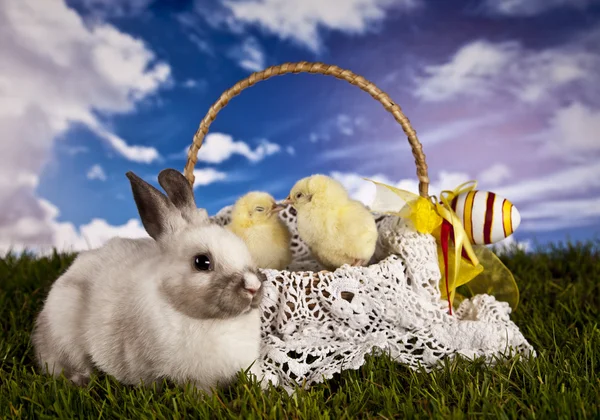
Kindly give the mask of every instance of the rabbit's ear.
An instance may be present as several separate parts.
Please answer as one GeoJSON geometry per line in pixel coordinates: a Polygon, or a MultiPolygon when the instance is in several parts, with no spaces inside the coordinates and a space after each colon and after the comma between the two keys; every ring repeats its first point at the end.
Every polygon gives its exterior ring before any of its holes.
{"type": "Polygon", "coordinates": [[[170,200],[176,207],[182,211],[196,211],[196,205],[192,187],[184,176],[178,171],[174,169],[165,169],[158,174],[158,181],[167,194],[170,200]]]}
{"type": "Polygon", "coordinates": [[[168,195],[169,199],[180,211],[185,220],[193,224],[200,225],[208,222],[209,220],[206,210],[197,208],[194,197],[193,188],[182,173],[174,169],[166,169],[161,171],[158,177],[159,183],[168,195]]]}
{"type": "Polygon", "coordinates": [[[143,225],[148,234],[156,240],[161,235],[168,229],[172,228],[172,216],[177,213],[173,204],[165,195],[130,171],[125,174],[130,181],[134,199],[143,225]]]}

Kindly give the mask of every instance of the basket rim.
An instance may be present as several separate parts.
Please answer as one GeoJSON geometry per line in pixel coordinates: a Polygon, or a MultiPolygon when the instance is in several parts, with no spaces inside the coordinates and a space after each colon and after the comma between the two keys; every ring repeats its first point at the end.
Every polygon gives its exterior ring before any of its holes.
{"type": "Polygon", "coordinates": [[[232,98],[240,94],[244,90],[259,82],[278,75],[303,73],[318,74],[332,76],[340,80],[344,80],[368,93],[376,100],[381,103],[386,110],[392,114],[394,118],[401,126],[406,135],[414,157],[419,185],[419,194],[423,197],[428,198],[429,179],[426,158],[416,132],[400,107],[383,91],[370,81],[359,75],[349,70],[319,62],[299,61],[301,62],[287,62],[282,64],[271,66],[261,71],[255,72],[246,78],[239,81],[223,93],[215,103],[210,107],[194,135],[192,143],[188,151],[186,163],[183,174],[193,187],[195,181],[194,168],[197,161],[197,155],[210,126],[218,114],[229,102],[232,98]]]}

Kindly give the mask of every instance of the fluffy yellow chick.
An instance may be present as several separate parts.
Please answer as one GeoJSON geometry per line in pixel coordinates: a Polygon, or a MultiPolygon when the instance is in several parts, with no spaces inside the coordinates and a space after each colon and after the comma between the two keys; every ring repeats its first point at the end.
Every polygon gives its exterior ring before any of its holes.
{"type": "Polygon", "coordinates": [[[327,176],[318,174],[299,180],[292,189],[288,197],[282,204],[291,204],[297,211],[297,225],[299,237],[309,246],[315,258],[327,269],[333,270],[345,264],[349,264],[353,266],[365,266],[374,254],[378,235],[376,224],[373,216],[363,204],[350,198],[341,183],[327,176]]]}
{"type": "Polygon", "coordinates": [[[227,228],[244,240],[252,256],[258,267],[282,270],[290,264],[292,258],[290,247],[291,235],[285,224],[278,216],[278,212],[285,207],[277,205],[273,197],[267,193],[261,192],[250,192],[237,200],[232,210],[231,221],[227,228]]]}

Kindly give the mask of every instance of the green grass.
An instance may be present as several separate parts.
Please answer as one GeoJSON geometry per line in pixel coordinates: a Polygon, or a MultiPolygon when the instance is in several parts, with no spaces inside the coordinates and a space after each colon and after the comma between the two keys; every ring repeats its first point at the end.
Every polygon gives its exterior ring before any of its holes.
{"type": "Polygon", "coordinates": [[[34,318],[52,281],[67,268],[73,257],[57,255],[39,259],[26,256],[0,258],[0,418],[166,418],[333,418],[538,418],[600,418],[600,331],[598,326],[600,301],[600,241],[583,244],[561,244],[528,255],[517,250],[502,259],[516,276],[521,291],[521,303],[512,318],[538,353],[538,357],[530,360],[515,358],[500,361],[494,368],[487,367],[480,361],[457,359],[448,362],[438,371],[431,373],[411,370],[384,357],[371,357],[361,370],[344,372],[329,382],[291,396],[278,388],[263,392],[241,377],[235,386],[202,400],[182,388],[167,386],[161,390],[123,387],[110,377],[97,375],[86,389],[72,386],[63,379],[54,379],[38,374],[33,364],[29,339],[34,318]]]}

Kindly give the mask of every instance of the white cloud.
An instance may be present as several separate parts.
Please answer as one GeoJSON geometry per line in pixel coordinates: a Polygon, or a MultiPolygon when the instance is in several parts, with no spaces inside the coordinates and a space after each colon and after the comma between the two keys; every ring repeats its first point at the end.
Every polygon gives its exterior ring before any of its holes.
{"type": "Polygon", "coordinates": [[[4,94],[0,98],[0,115],[20,119],[28,109],[39,108],[47,119],[53,136],[63,132],[74,122],[83,124],[95,130],[103,129],[93,111],[120,113],[134,111],[136,102],[155,92],[162,85],[169,81],[171,68],[164,62],[155,62],[155,56],[142,42],[106,24],[86,26],[78,15],[58,0],[50,0],[40,4],[32,0],[8,0],[0,13],[0,22],[4,29],[0,50],[4,63],[0,70],[0,86],[4,94]]]}
{"type": "Polygon", "coordinates": [[[38,207],[41,213],[38,217],[22,217],[14,225],[0,225],[0,255],[4,255],[9,251],[20,252],[26,249],[42,254],[51,252],[54,247],[60,252],[74,252],[96,248],[102,245],[108,240],[115,236],[131,238],[149,237],[138,219],[131,219],[123,225],[115,226],[108,224],[105,220],[97,218],[92,219],[90,223],[83,225],[78,229],[71,223],[56,221],[60,210],[44,199],[39,199],[38,207]]]}
{"type": "Polygon", "coordinates": [[[89,152],[89,148],[82,146],[74,146],[70,147],[57,147],[57,149],[59,149],[63,151],[67,154],[71,156],[76,156],[76,155],[89,152]]]}
{"type": "MultiPolygon", "coordinates": [[[[445,64],[430,66],[425,69],[426,76],[419,79],[415,94],[424,101],[443,101],[473,99],[499,100],[509,102],[514,117],[520,118],[513,109],[520,105],[535,106],[526,110],[536,118],[547,120],[547,129],[537,129],[536,133],[526,137],[540,143],[539,159],[556,158],[569,162],[581,162],[597,159],[600,148],[600,86],[597,82],[597,70],[600,66],[600,55],[597,47],[600,40],[600,25],[591,30],[567,41],[562,46],[540,50],[528,50],[517,42],[495,43],[483,40],[471,42],[458,50],[445,64]]],[[[455,137],[445,126],[435,132],[433,138],[441,136],[444,140],[455,137]]],[[[501,116],[493,108],[489,118],[498,117],[498,122],[502,121],[501,116]]],[[[426,132],[419,136],[426,144],[429,140],[430,133],[426,132]]],[[[466,132],[474,127],[464,126],[466,132]]],[[[516,124],[523,124],[523,119],[516,124]]]]}
{"type": "Polygon", "coordinates": [[[481,172],[476,180],[482,185],[491,186],[495,186],[503,183],[503,182],[511,177],[511,171],[509,167],[503,164],[500,163],[493,165],[481,172]]]}
{"type": "Polygon", "coordinates": [[[187,79],[181,83],[181,86],[185,88],[190,89],[204,90],[208,87],[208,83],[206,80],[202,79],[193,79],[189,78],[191,79],[187,79]]]}
{"type": "Polygon", "coordinates": [[[223,172],[218,171],[212,168],[204,168],[202,169],[196,169],[193,171],[195,178],[193,187],[194,189],[198,187],[207,185],[227,179],[227,174],[223,172]]]}
{"type": "Polygon", "coordinates": [[[508,237],[487,247],[491,248],[496,255],[508,255],[513,253],[515,249],[525,251],[523,252],[528,252],[532,251],[532,243],[530,240],[526,240],[520,241],[515,239],[514,234],[508,237]]]}
{"type": "MultiPolygon", "coordinates": [[[[200,52],[209,56],[213,57],[215,56],[215,52],[212,46],[206,38],[206,34],[203,23],[198,20],[194,13],[191,13],[186,11],[186,12],[176,14],[174,17],[183,27],[184,31],[191,43],[195,45],[200,52]]],[[[199,1],[194,4],[194,9],[200,9],[198,13],[202,14],[202,2],[199,1]]],[[[207,20],[207,23],[211,24],[211,20],[207,20]]]]}
{"type": "Polygon", "coordinates": [[[442,124],[437,128],[424,131],[419,134],[419,138],[422,143],[429,146],[434,144],[441,143],[448,141],[457,140],[477,129],[502,123],[506,121],[507,116],[500,113],[489,113],[473,118],[458,119],[449,123],[442,124]]]}
{"type": "Polygon", "coordinates": [[[491,14],[509,16],[532,16],[556,9],[573,9],[582,11],[593,4],[598,3],[598,0],[485,0],[483,4],[485,11],[491,14]]]}
{"type": "Polygon", "coordinates": [[[212,47],[208,41],[201,38],[197,35],[193,33],[192,33],[188,35],[188,37],[193,44],[197,47],[199,51],[204,53],[210,56],[214,56],[215,55],[214,51],[212,47]]]}
{"type": "Polygon", "coordinates": [[[595,110],[588,107],[579,102],[575,102],[556,111],[550,121],[550,127],[544,138],[547,142],[544,146],[550,153],[560,156],[569,156],[577,155],[583,157],[597,158],[597,154],[600,150],[600,110],[595,110]]]}
{"type": "Polygon", "coordinates": [[[97,18],[105,19],[111,17],[128,17],[140,15],[145,12],[147,8],[154,0],[129,0],[125,1],[121,0],[72,0],[71,5],[81,5],[90,13],[97,18]]]}
{"type": "MultiPolygon", "coordinates": [[[[365,181],[361,175],[354,173],[346,173],[334,171],[329,174],[332,178],[340,182],[347,190],[351,198],[360,201],[369,206],[373,200],[375,192],[375,188],[371,182],[365,181]]],[[[369,177],[367,177],[375,181],[391,185],[395,182],[390,181],[387,177],[381,174],[377,174],[369,177]]]]}
{"type": "MultiPolygon", "coordinates": [[[[540,220],[527,220],[520,225],[519,230],[532,233],[539,232],[548,232],[553,231],[587,227],[592,229],[600,224],[600,219],[596,218],[594,219],[567,217],[563,217],[540,220]]],[[[594,233],[593,229],[590,233],[594,233]]]]}
{"type": "Polygon", "coordinates": [[[600,163],[595,162],[561,170],[548,174],[544,174],[532,179],[524,180],[507,185],[494,187],[493,191],[514,203],[519,210],[522,220],[519,230],[524,231],[547,231],[584,226],[598,226],[600,222],[600,201],[597,197],[600,186],[600,163]],[[587,198],[580,198],[583,194],[587,198]]]}
{"type": "MultiPolygon", "coordinates": [[[[77,13],[59,0],[4,0],[0,9],[0,58],[0,124],[2,152],[0,156],[0,179],[34,180],[38,178],[51,155],[56,139],[61,136],[74,124],[81,124],[96,132],[121,155],[132,160],[150,162],[158,156],[156,150],[147,147],[131,146],[105,128],[96,116],[96,111],[107,115],[134,111],[138,101],[146,98],[170,80],[170,67],[159,61],[143,42],[119,31],[109,24],[85,24],[77,13]]],[[[34,182],[17,184],[0,183],[0,233],[4,241],[17,245],[53,244],[56,234],[52,220],[47,218],[47,206],[36,197],[34,182]]]]}
{"type": "Polygon", "coordinates": [[[342,114],[341,114],[337,116],[336,120],[336,124],[338,129],[340,133],[346,135],[346,136],[350,136],[354,134],[354,128],[353,123],[351,119],[348,115],[342,114]]]}
{"type": "Polygon", "coordinates": [[[515,204],[536,201],[540,202],[553,196],[563,194],[585,194],[596,188],[600,188],[600,162],[595,162],[588,164],[575,166],[548,174],[542,174],[537,178],[526,180],[521,180],[511,185],[507,185],[502,187],[495,187],[494,191],[510,200],[515,204]]]}
{"type": "Polygon", "coordinates": [[[364,154],[368,154],[371,158],[373,155],[384,154],[390,155],[390,151],[386,148],[383,147],[376,149],[370,144],[365,142],[349,146],[340,146],[322,151],[321,150],[315,158],[320,162],[325,162],[354,157],[358,157],[364,154]]]}
{"type": "Polygon", "coordinates": [[[110,239],[114,237],[135,238],[143,238],[149,236],[138,219],[131,219],[123,225],[115,226],[108,224],[105,219],[93,218],[90,223],[81,226],[78,230],[70,223],[56,223],[56,238],[54,244],[59,250],[65,250],[78,251],[97,248],[103,245],[110,239]]]}
{"type": "Polygon", "coordinates": [[[578,40],[558,48],[553,48],[539,51],[526,49],[519,42],[500,42],[496,43],[485,40],[477,40],[463,46],[445,64],[431,65],[424,68],[425,75],[416,79],[417,85],[414,93],[421,100],[434,102],[466,97],[486,98],[503,93],[516,97],[525,103],[549,102],[559,90],[565,95],[575,88],[598,90],[596,81],[597,69],[600,65],[600,54],[588,51],[578,40]]]}
{"type": "Polygon", "coordinates": [[[253,72],[262,71],[265,67],[265,54],[257,39],[253,37],[246,37],[241,44],[232,48],[228,53],[229,57],[236,61],[240,67],[248,71],[253,72]]]}
{"type": "MultiPolygon", "coordinates": [[[[507,116],[501,113],[491,113],[475,118],[469,118],[453,121],[449,123],[440,124],[440,127],[424,131],[419,131],[419,140],[425,146],[429,147],[439,143],[458,140],[476,130],[484,127],[488,128],[499,125],[506,122],[507,116]]],[[[385,144],[380,142],[374,147],[373,143],[366,141],[350,145],[345,145],[330,149],[320,151],[317,160],[321,162],[325,162],[362,156],[369,156],[370,159],[377,159],[383,157],[387,157],[396,153],[405,153],[406,143],[400,142],[394,137],[393,141],[385,144]]],[[[355,127],[360,127],[364,125],[364,119],[359,117],[355,122],[352,128],[352,134],[355,127]]],[[[309,140],[315,143],[320,140],[319,134],[311,133],[309,140]]]]}
{"type": "Polygon", "coordinates": [[[95,180],[106,181],[107,177],[105,172],[102,167],[98,164],[95,165],[94,165],[88,170],[87,174],[87,178],[91,180],[95,180]]]}
{"type": "Polygon", "coordinates": [[[426,66],[424,70],[427,76],[419,79],[419,84],[415,93],[418,98],[428,101],[443,101],[464,94],[479,96],[488,95],[493,86],[490,82],[493,78],[498,76],[501,72],[518,54],[518,43],[508,42],[497,44],[486,41],[475,41],[460,48],[446,64],[426,66]]]}
{"type": "Polygon", "coordinates": [[[587,218],[600,217],[600,198],[594,196],[593,198],[554,200],[550,201],[546,200],[534,204],[521,212],[523,218],[530,219],[558,218],[560,217],[569,218],[575,213],[579,218],[587,218]]]}
{"type": "MultiPolygon", "coordinates": [[[[266,157],[280,152],[281,148],[278,144],[273,143],[263,140],[254,150],[246,143],[242,141],[234,141],[231,135],[220,133],[209,133],[206,137],[201,148],[198,152],[198,160],[207,163],[220,163],[228,159],[235,154],[241,155],[253,162],[258,162],[266,157]]],[[[187,157],[187,147],[185,153],[187,157]]]]}
{"type": "Polygon", "coordinates": [[[281,152],[281,147],[277,144],[269,142],[266,140],[262,140],[259,146],[255,150],[251,157],[247,156],[251,161],[257,161],[261,160],[265,157],[281,152]]]}
{"type": "Polygon", "coordinates": [[[286,152],[290,155],[294,156],[296,152],[294,147],[290,146],[287,146],[286,148],[286,152]]]}
{"type": "Polygon", "coordinates": [[[519,229],[525,231],[536,232],[586,226],[600,226],[600,198],[596,197],[589,197],[591,198],[554,200],[545,200],[542,202],[533,203],[520,211],[523,222],[519,229]]]}
{"type": "Polygon", "coordinates": [[[315,143],[319,141],[320,138],[322,138],[318,133],[312,132],[311,132],[309,136],[309,140],[311,143],[315,143]]]}
{"type": "Polygon", "coordinates": [[[221,1],[216,1],[208,2],[204,0],[193,0],[193,6],[192,10],[181,12],[175,18],[187,29],[203,37],[206,36],[205,25],[212,29],[221,30],[226,30],[233,34],[242,36],[244,33],[244,29],[241,23],[237,21],[228,8],[223,6],[221,1]],[[204,22],[200,22],[198,18],[202,18],[204,22]]]}
{"type": "MultiPolygon", "coordinates": [[[[330,118],[319,124],[315,131],[309,133],[309,141],[313,143],[330,141],[333,138],[340,138],[340,134],[346,137],[350,137],[367,127],[367,118],[360,116],[353,118],[346,114],[339,114],[334,117],[330,118]]],[[[330,160],[349,156],[353,153],[354,149],[365,150],[370,150],[373,148],[365,142],[354,146],[348,146],[338,147],[332,150],[327,150],[320,152],[318,158],[321,160],[330,160]]]]}
{"type": "Polygon", "coordinates": [[[239,23],[244,26],[253,25],[284,40],[289,40],[314,52],[322,50],[322,41],[319,33],[321,29],[333,30],[349,34],[362,34],[375,30],[380,23],[385,19],[387,13],[393,9],[413,10],[421,4],[421,0],[330,0],[326,2],[319,0],[290,1],[286,0],[243,0],[239,1],[224,0],[223,4],[230,12],[233,19],[228,19],[228,25],[238,29],[239,23]]]}
{"type": "Polygon", "coordinates": [[[39,176],[30,172],[18,172],[20,173],[15,173],[11,176],[4,177],[0,177],[0,191],[6,190],[10,187],[17,188],[36,188],[39,184],[39,176]]]}
{"type": "Polygon", "coordinates": [[[101,138],[107,141],[108,144],[121,156],[133,162],[146,163],[150,163],[156,160],[160,159],[160,155],[154,147],[142,146],[132,146],[127,144],[123,139],[95,123],[88,126],[93,132],[101,138]]]}
{"type": "Polygon", "coordinates": [[[354,134],[357,128],[363,128],[367,125],[367,121],[365,117],[360,116],[353,118],[345,114],[340,114],[333,120],[333,124],[326,124],[325,131],[329,131],[333,127],[337,128],[338,132],[347,136],[350,136],[354,134]]]}
{"type": "MultiPolygon", "coordinates": [[[[340,182],[348,191],[351,197],[367,205],[371,205],[375,196],[375,185],[369,181],[364,180],[363,178],[368,178],[381,183],[391,185],[397,188],[418,194],[418,179],[403,179],[399,181],[393,181],[384,175],[378,174],[371,176],[364,176],[354,173],[348,173],[333,171],[329,175],[340,182]]],[[[429,194],[439,196],[440,192],[444,190],[453,189],[470,179],[467,174],[459,172],[451,172],[441,171],[436,182],[429,185],[429,194]]]]}

